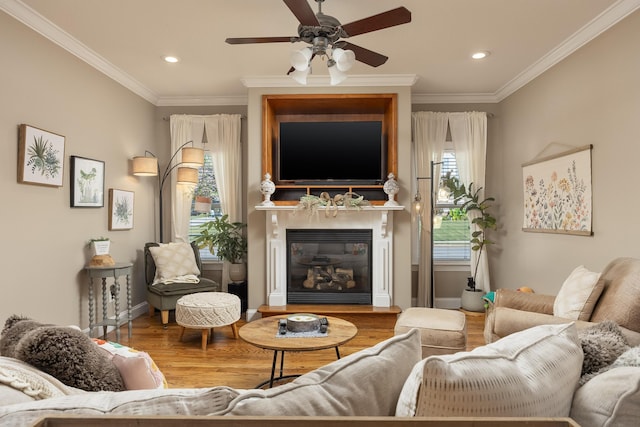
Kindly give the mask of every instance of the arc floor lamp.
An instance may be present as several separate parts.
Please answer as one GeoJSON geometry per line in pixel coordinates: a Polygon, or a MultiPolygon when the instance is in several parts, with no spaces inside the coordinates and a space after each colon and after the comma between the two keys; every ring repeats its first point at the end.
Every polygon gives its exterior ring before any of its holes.
{"type": "Polygon", "coordinates": [[[172,155],[163,174],[161,172],[157,156],[151,152],[146,150],[144,156],[137,156],[133,158],[132,165],[133,176],[158,176],[159,206],[159,242],[163,243],[163,188],[166,181],[173,171],[177,169],[177,174],[176,179],[178,184],[197,184],[199,178],[198,173],[198,169],[204,165],[204,150],[196,147],[187,147],[193,141],[188,141],[180,146],[172,155]],[[179,151],[181,153],[180,162],[173,164],[179,151]]]}
{"type": "Polygon", "coordinates": [[[415,212],[418,216],[420,230],[422,226],[421,216],[423,208],[422,199],[419,189],[419,180],[429,180],[430,184],[430,223],[429,227],[430,241],[430,279],[429,283],[430,307],[434,308],[435,304],[434,269],[434,259],[433,255],[434,245],[434,239],[433,235],[435,211],[435,186],[434,181],[440,177],[434,177],[435,173],[435,166],[443,164],[445,162],[438,162],[430,161],[430,176],[426,177],[416,177],[417,184],[416,187],[416,193],[414,197],[413,206],[415,212]]]}

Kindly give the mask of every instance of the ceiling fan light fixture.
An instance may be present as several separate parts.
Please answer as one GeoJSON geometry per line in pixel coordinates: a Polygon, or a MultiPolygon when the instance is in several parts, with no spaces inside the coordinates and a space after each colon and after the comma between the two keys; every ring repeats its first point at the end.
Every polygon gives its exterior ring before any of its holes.
{"type": "Polygon", "coordinates": [[[354,64],[356,59],[355,54],[352,50],[345,50],[341,48],[335,48],[332,52],[332,58],[335,62],[337,68],[341,71],[348,71],[354,64]]]}
{"type": "Polygon", "coordinates": [[[298,71],[304,71],[308,69],[310,64],[310,60],[312,56],[312,49],[308,47],[298,50],[292,51],[290,57],[290,61],[292,66],[298,71]]]}
{"type": "Polygon", "coordinates": [[[295,70],[290,73],[289,72],[290,77],[298,83],[304,85],[308,84],[307,83],[307,78],[310,73],[311,69],[309,66],[306,70],[295,70]]]}
{"type": "Polygon", "coordinates": [[[335,85],[339,84],[345,80],[347,76],[343,71],[339,69],[335,60],[331,58],[327,63],[330,79],[330,84],[335,85]]]}

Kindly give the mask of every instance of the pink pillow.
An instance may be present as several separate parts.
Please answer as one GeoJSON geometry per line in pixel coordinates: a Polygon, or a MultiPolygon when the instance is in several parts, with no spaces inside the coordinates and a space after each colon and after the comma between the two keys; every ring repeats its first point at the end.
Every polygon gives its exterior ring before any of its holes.
{"type": "Polygon", "coordinates": [[[112,356],[112,361],[119,371],[123,380],[127,390],[154,389],[168,388],[165,377],[151,358],[147,353],[130,348],[117,343],[102,340],[93,338],[93,341],[102,349],[112,356]]]}

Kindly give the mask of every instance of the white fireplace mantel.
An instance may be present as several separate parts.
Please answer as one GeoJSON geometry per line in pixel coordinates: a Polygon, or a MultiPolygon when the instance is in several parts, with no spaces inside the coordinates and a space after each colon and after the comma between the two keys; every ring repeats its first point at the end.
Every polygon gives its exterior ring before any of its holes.
{"type": "Polygon", "coordinates": [[[390,307],[393,303],[393,212],[404,210],[404,206],[370,206],[357,209],[347,209],[342,207],[329,211],[319,209],[316,215],[310,215],[306,210],[300,210],[295,206],[269,206],[259,205],[254,208],[259,211],[266,211],[266,288],[268,304],[274,306],[283,306],[287,304],[286,262],[287,254],[286,229],[372,229],[372,304],[376,307],[390,307]]]}

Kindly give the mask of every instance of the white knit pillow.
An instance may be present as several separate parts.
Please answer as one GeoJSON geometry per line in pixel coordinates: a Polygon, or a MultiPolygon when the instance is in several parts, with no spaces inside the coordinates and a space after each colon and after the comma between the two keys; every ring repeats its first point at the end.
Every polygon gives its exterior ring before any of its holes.
{"type": "Polygon", "coordinates": [[[190,281],[199,282],[198,278],[200,271],[196,262],[193,250],[190,244],[181,242],[175,242],[149,247],[150,252],[156,266],[156,272],[153,284],[162,283],[167,283],[181,281],[190,281]]]}
{"type": "Polygon", "coordinates": [[[573,394],[580,376],[582,361],[582,351],[574,323],[567,324],[538,326],[508,336],[488,345],[477,348],[470,352],[460,352],[455,354],[428,357],[415,366],[401,394],[396,411],[396,416],[518,417],[564,417],[569,416],[573,394]],[[415,406],[410,403],[417,399],[415,406]]]}
{"type": "Polygon", "coordinates": [[[602,292],[604,287],[604,281],[599,280],[601,274],[596,272],[591,272],[582,265],[575,268],[563,284],[558,294],[555,299],[553,308],[554,316],[575,320],[589,320],[598,298],[602,292]]]}

